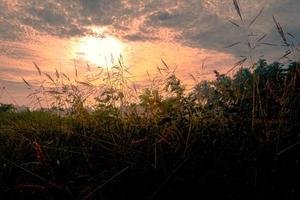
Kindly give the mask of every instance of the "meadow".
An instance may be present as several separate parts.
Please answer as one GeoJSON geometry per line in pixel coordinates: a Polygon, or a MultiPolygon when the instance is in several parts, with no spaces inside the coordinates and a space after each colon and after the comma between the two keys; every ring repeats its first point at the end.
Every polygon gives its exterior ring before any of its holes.
{"type": "MultiPolygon", "coordinates": [[[[1,194],[10,199],[25,199],[32,197],[39,199],[89,199],[156,198],[169,198],[216,197],[229,199],[295,199],[300,194],[295,185],[299,178],[299,114],[300,64],[294,62],[286,66],[278,63],[268,64],[261,60],[253,71],[245,68],[238,70],[232,78],[216,73],[216,79],[212,81],[203,81],[197,84],[191,92],[186,95],[184,88],[174,74],[170,74],[164,87],[169,95],[161,94],[154,88],[146,88],[140,97],[139,103],[131,103],[121,110],[122,94],[115,89],[113,94],[107,93],[103,101],[99,99],[94,111],[88,111],[80,100],[75,98],[68,112],[62,115],[57,109],[20,112],[15,112],[13,106],[2,105],[0,115],[1,187],[1,194]]],[[[57,92],[52,95],[66,95],[57,92]]]]}
{"type": "MultiPolygon", "coordinates": [[[[119,63],[110,70],[100,72],[96,75],[82,80],[76,76],[74,80],[58,70],[52,75],[43,72],[38,65],[34,64],[40,81],[36,86],[23,78],[24,83],[32,91],[29,97],[35,109],[19,112],[14,105],[0,104],[0,198],[7,199],[199,199],[299,199],[300,159],[299,143],[300,117],[300,62],[293,57],[298,51],[294,44],[289,42],[279,23],[273,18],[282,43],[287,49],[282,58],[289,61],[268,63],[262,59],[246,64],[252,58],[247,56],[238,61],[228,73],[224,74],[215,71],[215,79],[198,81],[195,76],[193,87],[188,90],[177,77],[175,71],[162,59],[162,66],[158,68],[158,76],[151,78],[151,84],[144,88],[136,88],[125,76],[130,73],[119,58],[119,63]]],[[[236,4],[237,13],[241,16],[238,5],[236,4]]],[[[256,41],[263,42],[264,35],[256,41]]],[[[248,43],[250,49],[254,48],[252,44],[248,43]]],[[[234,42],[230,48],[238,44],[234,42]]]]}

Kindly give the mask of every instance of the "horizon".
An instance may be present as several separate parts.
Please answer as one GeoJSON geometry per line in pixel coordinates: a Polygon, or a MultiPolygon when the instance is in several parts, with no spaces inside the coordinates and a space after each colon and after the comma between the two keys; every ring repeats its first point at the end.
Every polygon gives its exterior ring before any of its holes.
{"type": "MultiPolygon", "coordinates": [[[[281,45],[279,35],[274,24],[273,15],[279,21],[288,37],[296,42],[300,35],[300,25],[295,22],[300,20],[297,9],[300,3],[292,0],[284,1],[273,0],[253,1],[249,2],[245,0],[238,1],[241,11],[241,17],[236,11],[231,0],[196,0],[182,1],[178,0],[150,1],[114,0],[82,1],[84,0],[70,1],[66,0],[54,1],[48,0],[44,1],[32,0],[24,2],[20,0],[2,0],[0,4],[0,10],[2,14],[0,18],[0,78],[1,89],[5,87],[6,91],[1,93],[0,102],[28,105],[30,101],[26,98],[30,92],[22,78],[34,85],[39,81],[38,74],[33,63],[37,64],[44,73],[55,74],[55,69],[71,77],[75,77],[74,66],[83,77],[87,75],[87,65],[96,71],[101,67],[108,70],[118,62],[118,58],[122,56],[124,65],[128,66],[131,73],[132,81],[138,83],[142,87],[146,84],[148,75],[157,73],[157,67],[163,65],[162,60],[168,64],[172,69],[176,68],[178,77],[185,83],[189,83],[191,79],[190,74],[202,74],[198,80],[211,80],[214,75],[213,70],[225,73],[240,60],[240,56],[249,56],[248,47],[249,32],[255,35],[255,39],[263,37],[263,42],[270,45],[258,45],[254,52],[250,52],[254,62],[262,57],[270,62],[277,61],[284,53],[284,49],[281,45]],[[256,23],[251,24],[254,18],[256,23]]],[[[244,62],[245,66],[252,64],[244,62]]]]}

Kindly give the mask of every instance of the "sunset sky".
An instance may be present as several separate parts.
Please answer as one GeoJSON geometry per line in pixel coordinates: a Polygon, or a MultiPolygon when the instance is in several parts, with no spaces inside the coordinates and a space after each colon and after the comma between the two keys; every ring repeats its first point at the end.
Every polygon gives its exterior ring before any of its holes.
{"type": "MultiPolygon", "coordinates": [[[[38,75],[34,67],[33,61],[45,72],[52,73],[57,69],[71,76],[74,72],[74,64],[83,74],[86,69],[86,63],[95,68],[99,66],[108,68],[112,65],[111,57],[117,58],[121,54],[124,59],[124,64],[129,67],[135,82],[146,80],[147,71],[151,74],[156,73],[156,67],[162,65],[161,58],[170,66],[177,67],[177,71],[180,78],[188,83],[189,74],[204,74],[200,79],[209,79],[213,77],[213,70],[225,72],[244,56],[249,54],[247,43],[249,31],[258,38],[267,35],[262,41],[280,45],[280,37],[276,31],[272,17],[274,15],[287,33],[291,33],[295,38],[300,38],[300,0],[239,0],[243,19],[242,23],[233,5],[232,0],[0,0],[0,102],[12,102],[12,98],[20,105],[26,104],[28,91],[21,78],[34,82],[38,75]],[[262,8],[265,9],[253,25],[248,29],[249,24],[262,8]],[[241,41],[241,43],[231,48],[223,48],[229,45],[241,41]],[[228,21],[239,24],[239,28],[228,21]],[[205,68],[201,67],[204,62],[205,68]]],[[[284,51],[284,47],[264,45],[258,45],[253,54],[254,58],[262,57],[270,60],[278,60],[284,51]]]]}

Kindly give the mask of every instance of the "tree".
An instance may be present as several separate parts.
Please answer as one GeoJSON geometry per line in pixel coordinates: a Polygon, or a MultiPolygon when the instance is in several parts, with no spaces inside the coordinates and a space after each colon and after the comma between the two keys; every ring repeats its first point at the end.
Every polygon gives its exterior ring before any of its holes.
{"type": "Polygon", "coordinates": [[[0,103],[0,112],[11,112],[15,110],[15,109],[14,105],[10,104],[4,104],[0,103]]]}

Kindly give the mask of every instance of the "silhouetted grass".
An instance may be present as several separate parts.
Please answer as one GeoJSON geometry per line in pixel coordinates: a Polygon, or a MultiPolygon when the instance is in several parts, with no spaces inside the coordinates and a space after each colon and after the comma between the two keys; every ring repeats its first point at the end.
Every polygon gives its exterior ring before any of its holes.
{"type": "Polygon", "coordinates": [[[247,69],[239,69],[232,78],[218,73],[215,81],[204,81],[197,84],[191,93],[185,94],[184,89],[174,74],[170,74],[165,86],[169,95],[161,95],[155,90],[147,89],[140,97],[140,103],[132,104],[122,111],[118,100],[115,105],[102,103],[90,113],[83,106],[63,115],[59,115],[51,110],[33,111],[17,113],[3,106],[0,114],[1,190],[1,194],[8,198],[23,199],[30,197],[46,199],[63,198],[75,199],[100,198],[109,199],[132,198],[141,199],[149,197],[154,198],[192,198],[192,194],[205,198],[221,197],[227,199],[263,199],[267,198],[278,199],[295,199],[299,194],[296,185],[299,175],[299,93],[300,85],[299,78],[300,72],[299,63],[292,63],[287,66],[277,63],[268,65],[265,61],[260,61],[253,72],[247,69]],[[255,72],[258,80],[256,87],[254,133],[252,128],[253,76],[255,72]]]}
{"type": "MultiPolygon", "coordinates": [[[[22,79],[31,91],[32,106],[39,108],[31,111],[18,112],[12,105],[0,104],[0,195],[5,199],[199,199],[299,199],[299,190],[297,186],[300,176],[299,167],[300,93],[300,62],[294,57],[298,50],[293,43],[288,40],[284,31],[274,16],[275,25],[283,43],[288,49],[283,58],[289,60],[284,64],[276,62],[270,64],[261,59],[255,62],[250,52],[258,45],[262,45],[265,35],[259,35],[254,43],[247,42],[250,54],[245,56],[239,61],[225,75],[215,71],[215,80],[207,81],[196,82],[192,90],[188,91],[177,77],[175,71],[162,60],[162,67],[158,68],[159,75],[151,80],[153,85],[140,90],[134,87],[126,76],[130,73],[120,57],[118,65],[109,70],[100,70],[96,74],[80,79],[76,67],[74,79],[56,70],[54,75],[44,73],[38,65],[33,63],[40,78],[40,85],[36,86],[22,79]],[[243,67],[247,61],[249,68],[243,67]],[[232,76],[227,75],[234,71],[232,76]]],[[[262,13],[263,9],[248,23],[243,16],[237,1],[233,1],[242,24],[231,21],[237,28],[243,25],[250,27],[262,13]]],[[[241,44],[240,41],[226,47],[230,48],[241,44]]]]}

